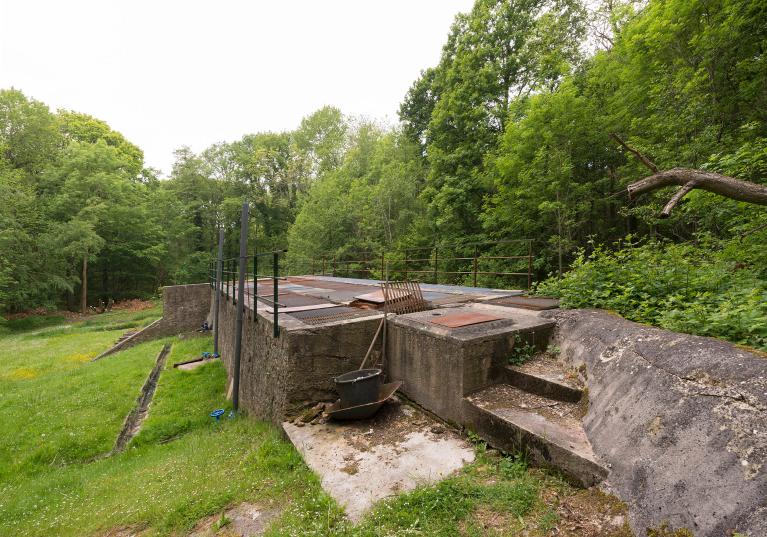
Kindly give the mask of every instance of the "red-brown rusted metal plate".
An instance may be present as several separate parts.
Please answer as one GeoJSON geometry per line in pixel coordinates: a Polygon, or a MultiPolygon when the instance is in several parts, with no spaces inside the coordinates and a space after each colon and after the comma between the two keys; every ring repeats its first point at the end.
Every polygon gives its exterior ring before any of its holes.
{"type": "Polygon", "coordinates": [[[456,328],[476,324],[503,319],[505,318],[489,314],[470,312],[455,312],[453,313],[449,313],[429,319],[429,322],[445,326],[451,328],[456,328]]]}

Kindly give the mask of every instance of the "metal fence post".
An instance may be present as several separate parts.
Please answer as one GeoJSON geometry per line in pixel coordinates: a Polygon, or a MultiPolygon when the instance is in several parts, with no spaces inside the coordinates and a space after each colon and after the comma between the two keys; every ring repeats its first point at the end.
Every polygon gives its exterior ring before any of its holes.
{"type": "Polygon", "coordinates": [[[531,287],[532,273],[532,241],[531,239],[528,243],[529,247],[528,252],[528,281],[527,288],[529,291],[531,287]]]}
{"type": "Polygon", "coordinates": [[[279,253],[275,251],[273,254],[273,325],[273,337],[275,338],[279,337],[278,310],[279,307],[278,302],[279,297],[278,292],[279,253]]]}
{"type": "Polygon", "coordinates": [[[240,362],[242,342],[242,336],[243,314],[245,306],[245,302],[242,298],[244,293],[245,277],[247,260],[247,242],[248,220],[248,203],[244,202],[242,207],[240,241],[239,269],[238,276],[238,288],[239,302],[237,303],[233,368],[233,400],[233,408],[235,412],[238,410],[239,400],[240,362]]]}
{"type": "Polygon", "coordinates": [[[229,301],[230,290],[229,285],[229,260],[222,262],[224,269],[225,275],[224,273],[225,289],[225,301],[229,301]]]}
{"type": "Polygon", "coordinates": [[[475,244],[474,252],[473,265],[473,286],[477,288],[477,281],[478,259],[478,248],[475,244]]]}
{"type": "Polygon", "coordinates": [[[408,256],[407,249],[405,249],[404,256],[404,280],[407,281],[408,273],[408,256]]]}
{"type": "Polygon", "coordinates": [[[438,282],[438,249],[435,243],[434,252],[434,271],[433,269],[434,277],[434,283],[437,284],[438,282]]]}
{"type": "Polygon", "coordinates": [[[224,233],[223,229],[219,229],[219,236],[217,257],[216,264],[215,299],[214,322],[214,355],[219,355],[219,314],[222,283],[223,257],[223,251],[224,233]]]}

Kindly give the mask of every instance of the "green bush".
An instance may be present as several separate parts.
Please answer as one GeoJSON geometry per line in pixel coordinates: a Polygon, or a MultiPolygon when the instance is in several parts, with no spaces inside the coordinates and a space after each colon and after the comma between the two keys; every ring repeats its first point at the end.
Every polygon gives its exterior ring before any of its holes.
{"type": "Polygon", "coordinates": [[[764,276],[764,267],[733,260],[732,240],[728,244],[706,239],[696,243],[676,244],[652,241],[639,245],[632,245],[630,241],[615,251],[596,246],[590,255],[580,252],[570,271],[560,280],[551,277],[537,286],[536,293],[560,297],[563,308],[595,307],[614,311],[631,320],[698,335],[717,337],[767,351],[767,281],[764,276]]]}

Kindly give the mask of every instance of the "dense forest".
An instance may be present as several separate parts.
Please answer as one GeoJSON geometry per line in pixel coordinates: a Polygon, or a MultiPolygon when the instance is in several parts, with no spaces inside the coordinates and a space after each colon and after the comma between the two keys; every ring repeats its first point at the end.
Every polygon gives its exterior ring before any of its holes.
{"type": "MultiPolygon", "coordinates": [[[[287,248],[292,259],[393,255],[411,249],[483,244],[501,240],[531,239],[538,292],[561,296],[565,305],[607,307],[635,320],[767,348],[767,209],[694,189],[665,219],[659,213],[671,195],[666,189],[630,199],[625,186],[649,174],[641,162],[609,135],[613,133],[664,169],[681,166],[712,171],[761,184],[767,183],[767,4],[745,0],[654,0],[643,2],[605,0],[599,5],[574,0],[477,0],[471,12],[456,17],[437,65],[426,68],[403,97],[396,127],[348,116],[329,106],[308,116],[291,132],[249,134],[236,142],[216,144],[198,154],[181,147],[168,179],[144,167],[142,151],[99,119],[67,110],[56,111],[14,89],[0,91],[0,184],[5,200],[0,209],[0,307],[7,312],[60,304],[79,309],[85,276],[89,302],[154,294],[160,285],[205,280],[219,226],[227,231],[227,253],[234,253],[242,199],[251,202],[251,244],[262,249],[287,248]]],[[[499,252],[491,246],[480,253],[491,261],[499,252]]]]}

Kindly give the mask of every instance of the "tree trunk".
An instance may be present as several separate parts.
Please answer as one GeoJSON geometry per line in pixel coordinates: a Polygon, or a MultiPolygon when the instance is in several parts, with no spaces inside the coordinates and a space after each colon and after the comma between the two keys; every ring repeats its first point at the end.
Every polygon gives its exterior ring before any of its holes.
{"type": "Polygon", "coordinates": [[[83,258],[82,269],[82,275],[81,282],[82,280],[81,299],[81,313],[86,315],[87,311],[87,269],[88,255],[87,249],[83,258]]]}

